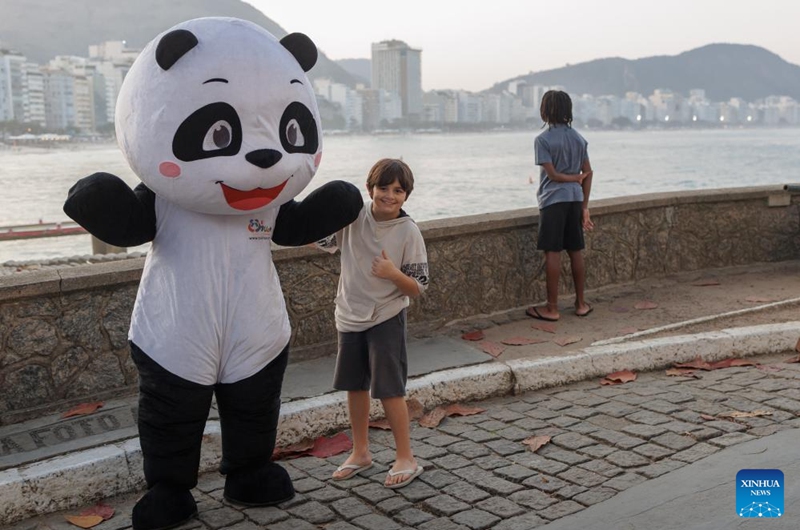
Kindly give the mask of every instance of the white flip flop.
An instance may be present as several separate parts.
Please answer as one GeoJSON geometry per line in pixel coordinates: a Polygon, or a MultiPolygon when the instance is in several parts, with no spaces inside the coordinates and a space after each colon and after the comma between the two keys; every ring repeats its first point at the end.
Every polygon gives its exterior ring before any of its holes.
{"type": "Polygon", "coordinates": [[[336,472],[340,472],[346,470],[354,470],[345,476],[341,477],[332,476],[332,479],[336,481],[341,481],[346,480],[352,478],[369,469],[373,467],[373,462],[369,462],[371,463],[365,465],[349,464],[344,464],[340,466],[336,469],[336,472]]]}
{"type": "Polygon", "coordinates": [[[421,475],[424,469],[421,465],[417,465],[416,469],[411,469],[396,471],[389,470],[387,474],[391,477],[399,475],[409,475],[409,478],[398,483],[387,485],[385,483],[385,487],[391,489],[398,489],[406,486],[412,482],[416,478],[421,475]]]}

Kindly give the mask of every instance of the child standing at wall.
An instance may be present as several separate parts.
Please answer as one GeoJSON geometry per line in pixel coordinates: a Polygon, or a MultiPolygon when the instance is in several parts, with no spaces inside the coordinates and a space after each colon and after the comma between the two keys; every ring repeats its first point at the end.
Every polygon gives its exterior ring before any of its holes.
{"type": "Polygon", "coordinates": [[[545,93],[541,101],[540,116],[549,127],[535,138],[535,163],[541,167],[537,197],[539,209],[539,228],[537,249],[545,252],[547,303],[543,306],[534,306],[527,309],[526,313],[533,318],[549,321],[558,321],[560,317],[558,305],[558,289],[561,266],[561,251],[566,250],[570,258],[572,274],[576,293],[575,314],[582,317],[587,315],[594,309],[584,300],[585,274],[583,252],[585,248],[583,230],[591,230],[594,226],[590,218],[588,204],[593,174],[588,155],[587,142],[572,126],[572,103],[568,94],[562,91],[549,90],[545,93]]]}
{"type": "Polygon", "coordinates": [[[428,268],[426,250],[419,228],[401,208],[413,190],[414,180],[410,168],[401,160],[381,159],[370,169],[366,185],[372,202],[366,202],[355,222],[316,245],[333,253],[338,247],[341,252],[341,272],[336,300],[335,317],[338,333],[338,351],[333,388],[347,391],[349,413],[353,439],[353,452],[333,474],[333,480],[346,480],[373,466],[368,443],[370,396],[381,401],[396,443],[396,460],[383,483],[390,489],[404,487],[422,473],[423,469],[417,462],[411,450],[409,417],[405,399],[407,375],[406,334],[406,310],[410,298],[420,295],[428,285],[428,268]]]}

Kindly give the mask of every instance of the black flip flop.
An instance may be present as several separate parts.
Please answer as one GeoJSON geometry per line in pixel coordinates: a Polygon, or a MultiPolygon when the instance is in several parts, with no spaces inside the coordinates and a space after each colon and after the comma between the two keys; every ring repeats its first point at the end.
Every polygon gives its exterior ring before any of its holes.
{"type": "Polygon", "coordinates": [[[539,313],[537,307],[533,306],[526,309],[526,314],[531,317],[537,319],[544,321],[553,322],[558,322],[559,318],[553,318],[547,317],[539,313]]]}
{"type": "Polygon", "coordinates": [[[581,314],[577,313],[577,310],[575,313],[576,316],[581,317],[585,317],[589,315],[593,310],[593,308],[591,305],[587,304],[587,306],[590,308],[586,312],[581,314]]]}

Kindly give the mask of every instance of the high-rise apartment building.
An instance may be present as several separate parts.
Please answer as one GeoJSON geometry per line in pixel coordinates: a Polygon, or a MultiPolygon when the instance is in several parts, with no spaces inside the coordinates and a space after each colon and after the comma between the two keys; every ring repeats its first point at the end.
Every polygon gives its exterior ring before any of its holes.
{"type": "Polygon", "coordinates": [[[15,121],[22,122],[24,118],[24,103],[23,94],[26,58],[22,55],[13,51],[0,49],[0,121],[15,121]]]}
{"type": "Polygon", "coordinates": [[[409,47],[405,42],[397,40],[389,40],[372,44],[371,64],[372,70],[372,88],[385,90],[399,95],[402,103],[402,117],[414,120],[419,120],[422,114],[423,104],[421,80],[421,50],[409,47]]]}

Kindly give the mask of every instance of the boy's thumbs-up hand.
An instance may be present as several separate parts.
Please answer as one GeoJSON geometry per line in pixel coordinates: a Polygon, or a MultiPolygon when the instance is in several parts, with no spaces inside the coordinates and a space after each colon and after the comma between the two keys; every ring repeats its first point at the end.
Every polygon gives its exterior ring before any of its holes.
{"type": "Polygon", "coordinates": [[[377,256],[373,259],[371,271],[373,275],[383,279],[391,279],[391,278],[397,269],[389,258],[383,249],[380,256],[377,256]]]}

